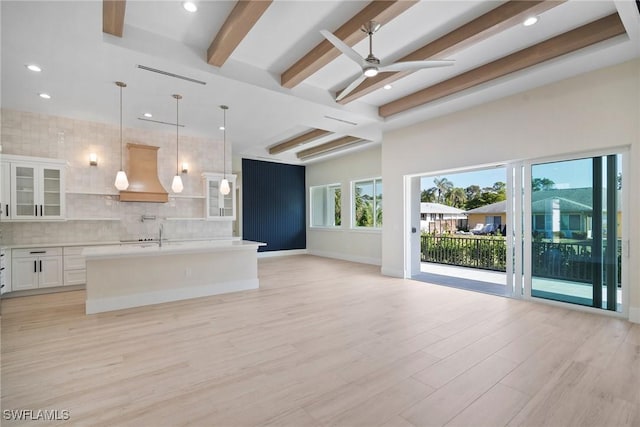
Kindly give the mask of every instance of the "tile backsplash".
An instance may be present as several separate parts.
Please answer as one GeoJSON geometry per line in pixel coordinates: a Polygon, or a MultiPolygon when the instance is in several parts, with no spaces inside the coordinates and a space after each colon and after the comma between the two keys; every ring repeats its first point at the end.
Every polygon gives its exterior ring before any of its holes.
{"type": "MultiPolygon", "coordinates": [[[[223,238],[232,236],[232,221],[219,222],[199,220],[204,214],[204,193],[201,172],[221,172],[223,168],[223,141],[219,140],[185,136],[180,137],[180,163],[189,162],[189,172],[182,175],[185,190],[175,197],[170,192],[171,181],[175,173],[175,133],[123,128],[123,140],[158,147],[158,172],[161,183],[169,193],[169,203],[120,202],[113,182],[120,167],[119,126],[34,113],[2,109],[1,145],[3,154],[43,157],[67,160],[65,179],[67,222],[4,222],[0,224],[2,240],[4,245],[18,244],[113,241],[156,237],[161,223],[167,238],[223,238]],[[89,153],[97,153],[98,166],[89,166],[89,153]],[[155,217],[155,220],[141,221],[142,216],[155,217]]],[[[127,170],[126,147],[123,151],[125,170],[127,170]]],[[[231,169],[231,156],[227,156],[227,170],[231,169]]],[[[227,153],[232,151],[229,143],[227,153]]]]}

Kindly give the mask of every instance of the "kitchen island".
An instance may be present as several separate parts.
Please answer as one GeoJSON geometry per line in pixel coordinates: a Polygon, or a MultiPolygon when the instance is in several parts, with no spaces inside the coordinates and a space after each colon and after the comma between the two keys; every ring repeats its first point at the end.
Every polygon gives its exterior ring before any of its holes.
{"type": "Polygon", "coordinates": [[[259,288],[257,269],[257,250],[263,243],[239,240],[211,240],[202,241],[168,242],[161,245],[156,242],[142,243],[138,245],[106,246],[86,248],[83,253],[86,260],[87,281],[86,286],[86,313],[89,314],[239,291],[259,288]]]}

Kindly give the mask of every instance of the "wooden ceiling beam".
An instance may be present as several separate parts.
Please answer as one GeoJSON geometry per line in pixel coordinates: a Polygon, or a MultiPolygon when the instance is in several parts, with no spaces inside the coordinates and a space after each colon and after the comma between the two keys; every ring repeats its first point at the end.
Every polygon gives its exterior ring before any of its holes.
{"type": "Polygon", "coordinates": [[[296,154],[299,159],[304,159],[331,151],[351,145],[358,142],[363,141],[363,139],[361,138],[350,136],[347,136],[301,151],[296,154]]]}
{"type": "MultiPolygon", "coordinates": [[[[487,39],[509,28],[522,23],[526,17],[540,14],[567,1],[564,0],[530,1],[510,0],[502,5],[467,23],[434,41],[429,43],[401,58],[395,62],[416,61],[434,59],[437,55],[439,59],[443,59],[458,52],[487,39]]],[[[396,81],[412,73],[410,70],[406,72],[382,73],[377,76],[367,79],[348,95],[337,102],[344,105],[396,81]]]]}
{"type": "Polygon", "coordinates": [[[386,104],[379,107],[379,114],[385,118],[433,101],[527,68],[617,36],[625,33],[625,29],[617,13],[608,16],[504,57],[399,99],[386,104]]]}
{"type": "Polygon", "coordinates": [[[270,5],[273,0],[239,0],[236,4],[207,50],[207,60],[209,64],[219,67],[223,65],[232,53],[253,27],[270,5]]]}
{"type": "MultiPolygon", "coordinates": [[[[418,2],[414,0],[404,0],[382,1],[377,0],[372,2],[333,33],[351,47],[368,36],[360,30],[362,25],[369,21],[374,20],[384,25],[418,2]]],[[[340,52],[327,40],[323,40],[281,75],[281,86],[288,88],[293,88],[317,71],[339,56],[340,52]]]]}
{"type": "Polygon", "coordinates": [[[126,4],[126,0],[103,0],[103,32],[119,37],[122,37],[123,33],[126,4]]]}
{"type": "Polygon", "coordinates": [[[298,146],[312,141],[320,138],[327,135],[332,134],[332,132],[321,129],[313,129],[313,130],[286,141],[273,146],[269,148],[269,154],[274,155],[289,150],[298,146]]]}

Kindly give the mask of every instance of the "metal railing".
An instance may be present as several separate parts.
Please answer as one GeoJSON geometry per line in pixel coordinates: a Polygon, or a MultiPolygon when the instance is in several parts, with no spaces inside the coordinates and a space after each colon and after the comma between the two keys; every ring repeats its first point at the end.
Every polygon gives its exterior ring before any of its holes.
{"type": "MultiPolygon", "coordinates": [[[[498,236],[482,237],[458,236],[439,236],[431,234],[422,234],[421,239],[421,261],[498,271],[506,271],[506,239],[498,236]]],[[[587,283],[593,283],[592,241],[579,242],[556,242],[532,241],[532,272],[533,276],[587,283]]],[[[616,246],[618,267],[617,284],[621,285],[621,263],[622,245],[619,239],[616,246]]],[[[606,278],[606,265],[604,265],[603,279],[606,278]]],[[[605,239],[603,253],[607,250],[607,243],[605,239]]]]}

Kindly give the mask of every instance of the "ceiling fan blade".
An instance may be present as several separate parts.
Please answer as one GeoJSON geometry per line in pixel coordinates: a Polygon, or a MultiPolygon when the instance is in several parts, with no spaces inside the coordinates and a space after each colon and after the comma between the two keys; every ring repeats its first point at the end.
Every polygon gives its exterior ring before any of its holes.
{"type": "Polygon", "coordinates": [[[385,66],[379,67],[379,72],[396,72],[417,70],[421,69],[430,68],[440,67],[453,65],[455,61],[451,60],[427,60],[423,61],[410,61],[393,63],[385,66]]]}
{"type": "Polygon", "coordinates": [[[342,99],[346,96],[361,84],[367,77],[363,75],[360,76],[360,77],[355,80],[348,86],[336,97],[336,101],[340,101],[342,99]]]}
{"type": "Polygon", "coordinates": [[[364,60],[358,53],[346,44],[332,33],[326,30],[320,30],[321,34],[332,44],[340,51],[349,58],[361,66],[364,60]]]}

